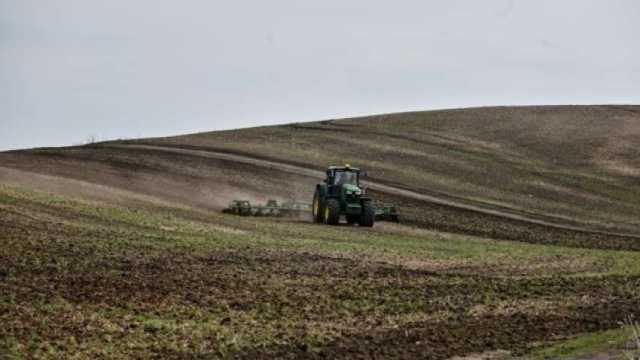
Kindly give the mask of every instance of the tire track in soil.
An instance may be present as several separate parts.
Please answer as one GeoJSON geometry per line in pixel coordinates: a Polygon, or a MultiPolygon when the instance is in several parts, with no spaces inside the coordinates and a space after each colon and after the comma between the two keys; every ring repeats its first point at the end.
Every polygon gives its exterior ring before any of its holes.
{"type": "MultiPolygon", "coordinates": [[[[431,203],[502,218],[559,229],[591,234],[637,239],[640,239],[640,235],[614,232],[599,231],[564,223],[538,219],[523,215],[464,203],[414,191],[373,181],[363,181],[364,186],[373,190],[388,194],[431,203]]],[[[316,178],[324,178],[324,172],[296,165],[253,157],[229,152],[206,150],[189,149],[178,147],[141,144],[105,144],[101,147],[128,149],[141,149],[150,150],[224,160],[232,161],[316,178]]]]}

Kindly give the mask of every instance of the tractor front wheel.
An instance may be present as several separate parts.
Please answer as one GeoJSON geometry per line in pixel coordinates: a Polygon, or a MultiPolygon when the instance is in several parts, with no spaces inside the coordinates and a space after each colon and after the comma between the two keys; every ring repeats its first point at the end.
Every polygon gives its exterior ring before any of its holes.
{"type": "Polygon", "coordinates": [[[363,209],[362,214],[360,218],[360,226],[367,227],[371,227],[374,225],[375,219],[375,208],[374,208],[372,203],[370,202],[364,202],[363,205],[363,209]]]}
{"type": "Polygon", "coordinates": [[[323,221],[324,208],[322,205],[322,200],[320,199],[320,195],[318,190],[316,190],[313,201],[312,208],[313,219],[315,223],[322,223],[323,221]]]}
{"type": "Polygon", "coordinates": [[[330,225],[338,225],[340,217],[340,206],[339,202],[335,199],[328,199],[326,202],[324,214],[324,223],[330,225]]]}

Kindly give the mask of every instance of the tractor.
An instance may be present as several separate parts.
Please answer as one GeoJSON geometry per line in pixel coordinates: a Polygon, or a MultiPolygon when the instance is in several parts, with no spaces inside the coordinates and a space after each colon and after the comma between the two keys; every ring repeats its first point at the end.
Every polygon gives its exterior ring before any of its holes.
{"type": "Polygon", "coordinates": [[[376,212],[372,199],[365,196],[365,190],[360,184],[360,177],[367,175],[359,169],[347,165],[342,167],[338,166],[330,166],[326,172],[326,177],[322,184],[317,184],[312,206],[312,210],[314,222],[332,225],[338,225],[342,216],[344,216],[348,224],[358,224],[364,227],[371,227],[375,224],[376,212]]]}

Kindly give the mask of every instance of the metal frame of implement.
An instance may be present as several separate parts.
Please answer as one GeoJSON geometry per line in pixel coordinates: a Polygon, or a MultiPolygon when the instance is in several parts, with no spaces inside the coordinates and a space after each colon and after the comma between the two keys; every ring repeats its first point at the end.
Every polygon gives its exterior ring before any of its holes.
{"type": "MultiPolygon", "coordinates": [[[[294,202],[294,201],[279,203],[275,200],[268,200],[266,204],[262,205],[253,205],[249,200],[233,200],[228,207],[223,210],[223,213],[232,214],[242,216],[253,216],[260,217],[264,216],[273,217],[282,217],[303,215],[311,212],[311,204],[302,202],[294,202]]],[[[388,204],[376,204],[376,221],[383,221],[399,222],[399,213],[395,205],[388,204]]]]}

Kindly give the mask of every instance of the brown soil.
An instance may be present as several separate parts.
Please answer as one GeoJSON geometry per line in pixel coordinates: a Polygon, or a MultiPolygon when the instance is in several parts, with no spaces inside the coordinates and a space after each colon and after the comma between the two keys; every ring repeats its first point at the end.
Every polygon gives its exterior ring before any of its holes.
{"type": "MultiPolygon", "coordinates": [[[[447,359],[453,356],[505,348],[516,355],[526,352],[534,342],[555,340],[562,335],[602,330],[613,327],[640,307],[640,276],[507,278],[479,272],[456,273],[420,271],[387,264],[324,256],[312,253],[268,250],[211,250],[199,252],[176,248],[159,251],[141,248],[109,246],[105,243],[80,241],[96,237],[117,238],[120,227],[99,227],[93,232],[61,224],[61,214],[50,213],[46,222],[42,216],[30,218],[2,207],[0,224],[5,231],[0,235],[6,252],[0,253],[0,292],[11,295],[11,304],[24,304],[15,312],[0,312],[4,326],[0,328],[0,335],[24,338],[35,336],[53,341],[73,336],[79,339],[102,339],[105,325],[76,320],[79,309],[126,310],[126,314],[109,316],[111,341],[124,341],[138,330],[130,314],[163,316],[170,313],[182,320],[210,321],[192,311],[176,316],[176,309],[201,309],[200,313],[223,307],[234,314],[258,314],[253,327],[287,323],[276,337],[289,345],[247,348],[234,353],[235,358],[407,358],[447,359]],[[321,346],[311,347],[303,340],[314,324],[332,324],[341,337],[321,346]],[[48,314],[46,323],[26,306],[51,299],[63,299],[74,312],[58,311],[48,314]],[[397,327],[387,321],[390,315],[410,314],[417,310],[426,318],[397,327]],[[554,311],[535,311],[537,302],[551,305],[554,311]],[[526,299],[533,307],[529,310],[517,304],[526,299]],[[502,303],[514,303],[506,312],[502,303]],[[352,308],[344,307],[353,302],[362,304],[352,308]]],[[[194,342],[188,338],[181,339],[185,345],[179,354],[160,341],[151,349],[145,349],[147,355],[175,358],[190,357],[198,353],[209,356],[217,354],[216,338],[205,338],[194,342]],[[203,353],[198,350],[200,340],[213,344],[203,353]]],[[[220,320],[237,331],[246,331],[240,317],[220,320]]],[[[32,207],[31,215],[47,209],[22,203],[32,207]]]]}
{"type": "MultiPolygon", "coordinates": [[[[582,270],[598,271],[597,264],[556,263],[548,266],[536,261],[514,268],[383,262],[356,256],[332,256],[304,251],[246,248],[200,249],[187,246],[154,247],[148,244],[164,243],[180,229],[170,225],[155,227],[105,219],[89,214],[66,214],[46,205],[28,201],[0,207],[0,340],[12,338],[63,343],[71,338],[118,344],[143,335],[148,348],[131,348],[131,357],[182,358],[227,356],[241,358],[447,358],[504,349],[517,356],[539,343],[613,327],[640,308],[640,277],[618,275],[582,276],[582,270]],[[196,340],[180,330],[170,336],[183,347],[170,347],[164,334],[145,329],[138,317],[153,318],[169,315],[178,322],[212,323],[244,336],[270,331],[270,344],[222,350],[219,339],[206,333],[196,340]],[[310,332],[330,327],[333,339],[309,344],[310,332]],[[67,307],[50,311],[37,307],[55,300],[67,307]],[[544,276],[565,264],[568,276],[544,276]],[[393,318],[411,318],[398,325],[393,318]]],[[[157,208],[170,204],[190,210],[180,216],[223,234],[252,236],[252,229],[211,224],[208,209],[219,210],[236,197],[262,202],[268,199],[309,201],[327,163],[354,159],[374,176],[367,183],[374,198],[400,206],[403,222],[421,229],[386,224],[372,231],[395,233],[432,231],[582,248],[640,251],[640,191],[637,187],[640,154],[634,145],[640,142],[638,107],[593,107],[476,108],[472,109],[391,115],[176,137],[55,149],[38,149],[0,153],[0,183],[131,207],[157,208]]]]}

